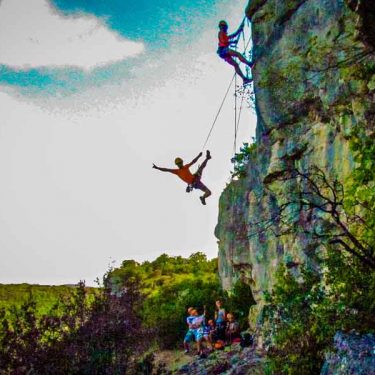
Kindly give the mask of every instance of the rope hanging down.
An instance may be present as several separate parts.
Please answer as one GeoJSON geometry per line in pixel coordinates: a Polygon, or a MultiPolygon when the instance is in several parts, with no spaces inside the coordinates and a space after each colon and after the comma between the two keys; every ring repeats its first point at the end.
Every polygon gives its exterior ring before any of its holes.
{"type": "MultiPolygon", "coordinates": [[[[237,134],[238,136],[240,122],[243,105],[243,103],[245,95],[243,92],[241,96],[241,101],[238,114],[237,116],[237,110],[235,107],[235,134],[233,148],[233,155],[235,154],[237,145],[237,134]]],[[[236,93],[235,95],[237,95],[236,93]]]]}
{"type": "Polygon", "coordinates": [[[234,153],[236,149],[237,135],[237,74],[235,74],[235,90],[234,97],[235,101],[234,125],[234,153]]]}
{"type": "Polygon", "coordinates": [[[224,104],[227,96],[234,80],[235,78],[235,74],[234,74],[227,89],[223,99],[216,115],[213,122],[208,134],[202,148],[202,152],[207,144],[212,132],[218,118],[224,104]]]}

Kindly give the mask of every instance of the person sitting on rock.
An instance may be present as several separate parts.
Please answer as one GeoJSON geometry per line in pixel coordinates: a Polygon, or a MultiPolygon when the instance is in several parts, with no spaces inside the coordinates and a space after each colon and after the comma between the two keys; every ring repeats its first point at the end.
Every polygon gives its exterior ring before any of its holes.
{"type": "Polygon", "coordinates": [[[247,65],[251,68],[253,67],[254,63],[248,60],[240,53],[230,48],[231,44],[235,43],[235,38],[243,31],[244,23],[241,24],[239,28],[235,33],[228,35],[227,33],[228,29],[228,25],[226,21],[222,20],[219,23],[218,46],[217,55],[224,60],[229,64],[233,66],[236,72],[243,80],[244,85],[249,83],[253,80],[244,75],[239,66],[239,65],[234,58],[238,58],[241,62],[247,65]]]}
{"type": "Polygon", "coordinates": [[[153,164],[153,168],[164,172],[169,172],[177,175],[181,179],[188,184],[186,191],[189,192],[193,189],[198,189],[204,192],[204,195],[200,197],[201,203],[206,206],[206,199],[212,194],[210,190],[202,183],[201,179],[203,171],[206,166],[209,159],[211,159],[210,151],[207,150],[206,154],[206,158],[202,164],[194,174],[191,173],[189,168],[198,161],[198,159],[203,155],[201,153],[189,163],[184,165],[183,160],[178,157],[175,159],[175,163],[178,167],[178,169],[172,169],[159,167],[153,164]]]}
{"type": "Polygon", "coordinates": [[[225,333],[226,341],[226,343],[230,345],[233,343],[240,343],[241,341],[241,337],[240,332],[241,332],[239,323],[236,321],[234,315],[230,313],[228,313],[227,318],[228,320],[225,333]]]}
{"type": "Polygon", "coordinates": [[[213,350],[213,344],[215,340],[215,335],[216,329],[214,321],[211,319],[209,320],[208,320],[207,324],[204,325],[203,330],[203,336],[205,340],[209,345],[210,349],[213,350]]]}

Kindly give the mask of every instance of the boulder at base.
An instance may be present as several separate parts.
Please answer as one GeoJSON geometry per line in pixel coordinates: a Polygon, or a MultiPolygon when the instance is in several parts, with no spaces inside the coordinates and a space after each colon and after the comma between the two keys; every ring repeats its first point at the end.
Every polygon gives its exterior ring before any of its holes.
{"type": "Polygon", "coordinates": [[[372,334],[361,335],[353,333],[349,334],[338,332],[334,338],[335,353],[330,353],[326,356],[326,360],[322,369],[321,375],[346,375],[350,374],[361,375],[375,375],[375,336],[372,334]]]}

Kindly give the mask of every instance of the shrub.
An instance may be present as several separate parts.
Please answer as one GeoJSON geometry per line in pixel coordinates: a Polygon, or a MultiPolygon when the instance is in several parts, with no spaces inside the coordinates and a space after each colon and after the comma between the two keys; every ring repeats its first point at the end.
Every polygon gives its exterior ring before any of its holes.
{"type": "Polygon", "coordinates": [[[249,162],[254,154],[254,153],[256,149],[256,144],[254,143],[251,144],[247,143],[243,143],[243,146],[240,148],[240,152],[235,154],[231,161],[233,164],[233,172],[231,172],[231,175],[232,179],[235,178],[242,178],[246,177],[247,173],[247,167],[249,162]]]}
{"type": "Polygon", "coordinates": [[[264,325],[269,347],[268,356],[268,365],[270,373],[285,374],[318,374],[324,360],[324,353],[331,348],[336,331],[348,331],[354,329],[359,332],[374,332],[373,318],[375,311],[375,275],[359,260],[344,253],[338,252],[330,248],[324,258],[320,259],[320,271],[311,267],[302,266],[299,279],[282,265],[277,272],[276,284],[272,292],[266,296],[267,303],[264,310],[264,325]]]}
{"type": "Polygon", "coordinates": [[[123,374],[131,365],[134,352],[142,352],[146,346],[145,339],[147,335],[141,325],[141,321],[137,311],[141,298],[137,284],[129,282],[119,295],[113,295],[109,288],[101,288],[96,294],[91,304],[87,303],[85,286],[81,282],[70,301],[61,303],[59,310],[63,310],[63,314],[57,315],[52,311],[47,315],[36,318],[36,305],[32,300],[25,303],[19,308],[14,308],[9,318],[3,311],[0,317],[0,321],[2,328],[0,336],[0,362],[1,374],[29,373],[38,374],[123,374]]]}

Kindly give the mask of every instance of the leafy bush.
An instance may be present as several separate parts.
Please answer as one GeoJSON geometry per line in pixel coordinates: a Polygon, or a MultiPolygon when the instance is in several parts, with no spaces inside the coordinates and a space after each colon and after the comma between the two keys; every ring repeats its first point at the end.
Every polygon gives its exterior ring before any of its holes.
{"type": "Polygon", "coordinates": [[[303,266],[301,270],[301,274],[299,279],[283,266],[278,269],[275,287],[267,297],[267,303],[264,310],[264,325],[269,347],[268,356],[268,365],[270,373],[285,374],[318,374],[324,359],[324,352],[331,348],[335,332],[339,330],[346,331],[354,329],[360,332],[374,331],[373,318],[375,311],[375,274],[357,259],[344,253],[338,252],[331,248],[321,262],[321,273],[314,268],[303,266]]]}
{"type": "Polygon", "coordinates": [[[186,330],[186,309],[192,305],[203,312],[203,305],[207,306],[208,316],[213,318],[215,302],[218,298],[223,299],[227,309],[231,309],[245,324],[251,297],[250,289],[238,283],[229,297],[221,288],[217,270],[217,259],[208,260],[203,253],[196,253],[187,258],[170,256],[163,254],[154,261],[140,264],[132,260],[125,260],[120,268],[112,270],[104,276],[104,287],[89,290],[82,282],[75,288],[69,288],[70,294],[52,307],[48,313],[42,315],[32,297],[18,306],[0,310],[0,374],[5,375],[17,373],[44,374],[113,374],[136,373],[141,368],[148,366],[148,357],[143,355],[155,344],[162,348],[171,348],[181,344],[186,330]],[[142,357],[144,362],[137,363],[142,357]]]}
{"type": "MultiPolygon", "coordinates": [[[[70,286],[66,285],[53,286],[47,285],[36,285],[23,283],[25,284],[0,284],[0,308],[4,308],[7,310],[12,306],[21,307],[22,304],[28,301],[32,298],[36,305],[36,312],[37,316],[45,315],[55,306],[57,302],[70,297],[75,287],[75,285],[70,286]]],[[[95,292],[95,288],[86,287],[86,290],[88,298],[95,292]]]]}
{"type": "Polygon", "coordinates": [[[181,345],[187,329],[186,320],[187,313],[186,313],[188,306],[196,307],[201,314],[203,311],[203,306],[207,306],[209,316],[213,318],[214,314],[214,304],[216,299],[221,298],[223,294],[220,285],[219,280],[211,281],[203,281],[195,278],[195,280],[178,282],[173,285],[163,287],[155,294],[148,297],[145,301],[142,312],[144,321],[148,326],[156,329],[156,341],[161,349],[172,348],[179,344],[181,345]]]}
{"type": "Polygon", "coordinates": [[[137,312],[138,307],[141,302],[141,297],[137,284],[129,282],[119,295],[113,295],[108,287],[99,289],[91,303],[87,303],[85,286],[82,282],[72,296],[70,302],[63,302],[47,315],[36,317],[36,303],[31,300],[25,303],[19,308],[15,307],[9,317],[2,311],[0,318],[1,329],[0,338],[0,362],[1,374],[29,373],[40,374],[121,374],[130,368],[131,363],[134,352],[142,352],[145,347],[145,339],[146,335],[137,312]],[[56,314],[56,309],[63,310],[62,314],[56,314]]]}
{"type": "Polygon", "coordinates": [[[235,169],[231,173],[232,179],[235,178],[242,178],[246,177],[247,173],[247,167],[256,149],[256,144],[254,143],[251,144],[247,143],[243,143],[243,145],[240,149],[240,152],[235,154],[231,161],[234,164],[233,169],[235,169]]]}
{"type": "Polygon", "coordinates": [[[352,230],[362,243],[364,243],[369,250],[371,256],[375,258],[375,217],[374,213],[375,209],[375,160],[374,156],[375,152],[375,133],[373,129],[367,129],[362,125],[357,125],[353,130],[350,139],[350,144],[356,164],[347,187],[348,193],[344,203],[345,211],[349,214],[358,216],[361,219],[352,225],[352,230]]]}
{"type": "Polygon", "coordinates": [[[187,328],[186,323],[186,312],[188,307],[193,306],[203,312],[203,305],[207,306],[209,316],[213,317],[215,300],[224,297],[224,293],[221,288],[217,267],[217,259],[208,260],[205,254],[198,252],[187,258],[179,256],[174,257],[163,254],[153,261],[140,264],[131,260],[124,261],[121,267],[112,271],[108,276],[108,280],[114,290],[121,288],[124,279],[138,280],[145,298],[140,311],[144,325],[156,330],[155,340],[160,348],[171,348],[181,344],[187,328]]]}
{"type": "Polygon", "coordinates": [[[238,280],[234,285],[231,291],[227,295],[225,299],[227,311],[233,313],[236,319],[240,324],[241,330],[244,330],[248,328],[248,320],[249,310],[251,306],[255,304],[255,302],[250,286],[240,280],[238,280]]]}

